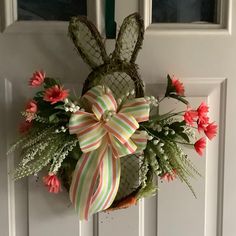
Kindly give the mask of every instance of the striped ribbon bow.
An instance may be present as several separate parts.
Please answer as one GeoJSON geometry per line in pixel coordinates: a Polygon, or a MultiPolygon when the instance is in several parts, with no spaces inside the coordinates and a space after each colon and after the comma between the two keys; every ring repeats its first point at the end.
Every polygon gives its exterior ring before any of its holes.
{"type": "Polygon", "coordinates": [[[80,146],[83,153],[77,164],[74,172],[70,189],[70,198],[78,213],[80,219],[88,219],[88,216],[95,213],[106,209],[111,205],[114,200],[118,190],[120,178],[120,157],[139,152],[146,147],[147,135],[146,131],[138,131],[139,126],[139,122],[147,121],[149,118],[149,104],[145,98],[139,98],[128,100],[118,107],[115,99],[110,89],[103,86],[95,86],[83,96],[91,106],[91,113],[80,111],[75,112],[71,117],[69,123],[69,128],[70,134],[77,134],[80,146]]]}

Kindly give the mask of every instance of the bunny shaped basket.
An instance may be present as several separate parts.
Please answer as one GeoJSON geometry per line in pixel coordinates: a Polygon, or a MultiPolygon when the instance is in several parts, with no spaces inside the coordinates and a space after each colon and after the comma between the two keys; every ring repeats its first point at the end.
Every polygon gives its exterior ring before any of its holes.
{"type": "MultiPolygon", "coordinates": [[[[140,97],[144,97],[144,87],[137,70],[137,66],[135,62],[138,53],[143,42],[144,30],[143,22],[138,13],[135,13],[125,18],[119,32],[114,51],[111,56],[107,55],[104,43],[100,34],[94,25],[84,17],[75,17],[70,21],[69,30],[69,34],[76,48],[83,59],[89,65],[92,70],[85,81],[83,89],[83,94],[93,87],[99,85],[105,85],[109,87],[117,99],[123,96],[125,92],[134,90],[135,94],[129,96],[140,97]]],[[[119,189],[113,206],[120,205],[119,203],[134,195],[139,187],[139,173],[141,158],[131,158],[129,156],[121,158],[121,176],[119,189]]]]}
{"type": "Polygon", "coordinates": [[[155,195],[157,188],[156,176],[169,182],[177,178],[181,181],[185,182],[195,196],[193,189],[189,182],[189,178],[199,174],[184,151],[183,146],[187,145],[194,148],[199,155],[203,155],[203,150],[206,145],[206,138],[211,139],[216,135],[217,127],[214,122],[210,123],[207,115],[209,108],[204,102],[196,109],[192,108],[184,96],[184,85],[174,76],[167,76],[167,86],[164,96],[159,99],[152,96],[144,96],[144,86],[137,71],[138,67],[135,63],[138,52],[141,48],[144,34],[143,22],[138,13],[134,13],[125,18],[118,35],[113,53],[108,56],[102,38],[95,26],[84,17],[72,17],[69,26],[69,35],[80,55],[91,69],[82,89],[82,96],[74,99],[58,80],[46,76],[44,71],[36,71],[28,82],[31,88],[41,88],[27,104],[22,114],[25,118],[20,127],[21,138],[10,148],[9,153],[20,147],[21,161],[13,174],[15,180],[32,174],[36,175],[45,167],[49,174],[42,179],[49,192],[58,193],[62,190],[61,184],[69,193],[70,199],[75,208],[81,220],[86,219],[91,215],[98,212],[126,208],[135,204],[141,198],[155,195]],[[186,111],[171,111],[160,115],[157,109],[150,109],[157,107],[166,98],[176,100],[187,105],[186,111]],[[204,133],[206,137],[197,138],[204,133]]]}

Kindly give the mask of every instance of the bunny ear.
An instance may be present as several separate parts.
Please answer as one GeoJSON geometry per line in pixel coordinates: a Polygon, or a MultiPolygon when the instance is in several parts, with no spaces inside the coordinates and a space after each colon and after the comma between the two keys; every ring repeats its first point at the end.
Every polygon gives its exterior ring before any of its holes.
{"type": "Polygon", "coordinates": [[[99,66],[103,64],[109,60],[100,34],[96,28],[93,24],[93,23],[87,20],[86,17],[80,16],[78,17],[72,17],[70,21],[68,31],[69,31],[69,35],[73,42],[76,48],[85,62],[92,68],[98,67],[99,66]]]}
{"type": "Polygon", "coordinates": [[[116,43],[116,45],[115,50],[113,54],[113,58],[118,58],[121,60],[129,61],[131,62],[135,62],[138,52],[141,48],[143,40],[144,34],[144,28],[143,21],[138,13],[134,13],[125,18],[120,29],[116,43]]]}

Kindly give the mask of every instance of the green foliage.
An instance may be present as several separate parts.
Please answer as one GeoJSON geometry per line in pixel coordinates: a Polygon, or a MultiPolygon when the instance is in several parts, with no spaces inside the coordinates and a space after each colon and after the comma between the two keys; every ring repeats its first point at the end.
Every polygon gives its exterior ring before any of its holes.
{"type": "Polygon", "coordinates": [[[163,148],[165,152],[165,154],[166,156],[167,154],[169,163],[172,168],[172,169],[176,171],[176,173],[181,181],[186,183],[189,188],[192,192],[195,197],[196,197],[196,195],[189,181],[189,177],[194,177],[197,173],[197,175],[201,176],[199,173],[189,160],[186,155],[183,151],[175,142],[167,141],[166,141],[164,146],[163,148]]]}
{"type": "Polygon", "coordinates": [[[14,172],[14,178],[17,179],[39,172],[42,168],[50,164],[50,171],[56,173],[63,164],[64,160],[69,157],[72,152],[78,145],[78,140],[75,136],[68,133],[65,128],[68,123],[70,115],[68,112],[65,112],[65,105],[64,101],[58,102],[56,104],[52,104],[44,100],[44,96],[45,90],[53,86],[58,85],[60,86],[60,82],[55,79],[46,77],[44,80],[43,85],[43,90],[37,92],[33,98],[33,99],[37,104],[37,113],[22,112],[22,116],[26,118],[31,117],[32,119],[31,123],[32,125],[27,134],[21,136],[19,140],[12,146],[8,153],[15,151],[18,147],[21,151],[20,155],[22,159],[19,165],[14,172]],[[63,131],[59,130],[63,127],[63,131]]]}
{"type": "Polygon", "coordinates": [[[150,181],[144,186],[146,187],[141,188],[138,192],[136,196],[137,199],[139,199],[147,197],[151,197],[155,195],[158,189],[158,187],[152,182],[154,181],[150,181]]]}
{"type": "Polygon", "coordinates": [[[46,77],[44,80],[44,89],[46,89],[52,87],[56,85],[60,85],[60,81],[57,80],[53,78],[46,77]]]}
{"type": "Polygon", "coordinates": [[[78,142],[77,138],[75,141],[74,139],[71,141],[65,141],[64,145],[58,150],[57,151],[54,156],[53,159],[49,172],[53,173],[57,173],[62,164],[62,163],[64,160],[74,148],[77,144],[78,142]]]}
{"type": "Polygon", "coordinates": [[[13,152],[17,149],[21,147],[23,148],[28,146],[28,147],[32,145],[33,144],[37,143],[41,138],[43,138],[48,135],[50,129],[54,129],[55,127],[52,126],[52,127],[46,125],[38,124],[33,127],[33,128],[29,130],[28,134],[24,136],[21,136],[16,143],[12,145],[10,149],[8,150],[8,154],[13,152]]]}
{"type": "Polygon", "coordinates": [[[155,183],[154,173],[151,166],[147,156],[147,155],[146,151],[143,157],[140,174],[140,187],[136,195],[136,198],[139,199],[146,197],[150,197],[156,194],[156,193],[158,189],[155,183]]]}
{"type": "Polygon", "coordinates": [[[182,122],[177,121],[172,123],[169,126],[170,129],[174,130],[176,135],[178,135],[184,140],[188,143],[190,142],[190,140],[188,136],[184,131],[185,131],[186,123],[185,121],[180,121],[182,122]]]}
{"type": "Polygon", "coordinates": [[[19,165],[16,169],[14,173],[14,178],[17,179],[39,172],[41,169],[51,163],[50,171],[56,173],[64,160],[78,143],[78,139],[74,135],[70,135],[67,133],[55,133],[57,126],[55,125],[48,125],[37,123],[25,137],[14,145],[10,151],[12,151],[19,147],[21,148],[21,153],[20,155],[22,159],[19,165]]]}
{"type": "Polygon", "coordinates": [[[146,159],[145,167],[155,175],[161,177],[168,173],[171,177],[177,175],[182,182],[186,183],[189,188],[192,192],[195,197],[196,197],[195,193],[190,183],[189,179],[196,176],[196,175],[201,176],[187,156],[183,151],[178,143],[180,141],[187,144],[191,145],[190,140],[192,139],[187,135],[191,133],[186,131],[186,125],[185,121],[176,121],[168,117],[172,114],[168,114],[165,119],[159,121],[159,122],[151,120],[149,122],[142,125],[142,128],[147,131],[149,135],[153,137],[153,139],[149,141],[145,150],[144,155],[146,159]]]}

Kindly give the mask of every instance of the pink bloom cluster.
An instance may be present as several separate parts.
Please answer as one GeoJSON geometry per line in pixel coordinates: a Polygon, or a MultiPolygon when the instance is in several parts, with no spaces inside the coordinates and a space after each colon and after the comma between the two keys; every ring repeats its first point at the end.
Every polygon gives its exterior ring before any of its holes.
{"type": "MultiPolygon", "coordinates": [[[[58,85],[55,85],[45,90],[44,93],[43,100],[51,103],[52,104],[62,101],[69,96],[68,91],[69,90],[63,90],[63,88],[58,85]]],[[[26,120],[20,124],[19,131],[23,134],[28,132],[32,125],[31,122],[34,118],[38,110],[37,102],[35,100],[31,100],[26,104],[25,111],[27,113],[26,120]]],[[[45,81],[46,72],[42,71],[35,71],[29,81],[29,86],[34,87],[38,87],[42,85],[45,81]]]]}
{"type": "Polygon", "coordinates": [[[27,115],[26,116],[26,120],[21,123],[19,128],[19,132],[23,134],[28,132],[32,125],[31,121],[34,119],[35,115],[36,114],[38,109],[37,104],[37,102],[33,100],[31,100],[26,104],[25,109],[25,111],[27,115]]]}
{"type": "MultiPolygon", "coordinates": [[[[26,114],[27,112],[26,120],[21,123],[19,128],[19,132],[23,134],[28,132],[32,125],[31,121],[33,120],[38,109],[37,104],[37,102],[33,100],[31,100],[26,104],[25,109],[26,114]]],[[[38,87],[42,84],[43,84],[45,77],[45,72],[41,71],[35,71],[29,81],[29,86],[34,87],[38,87]]]]}
{"type": "Polygon", "coordinates": [[[161,176],[161,180],[165,180],[169,182],[175,180],[176,178],[177,172],[174,168],[172,173],[170,173],[168,172],[164,174],[161,176]]]}
{"type": "MultiPolygon", "coordinates": [[[[209,110],[209,108],[205,102],[202,102],[199,107],[195,110],[188,108],[186,112],[184,113],[183,118],[188,125],[193,126],[196,124],[199,132],[204,132],[206,136],[209,140],[211,140],[216,136],[217,132],[217,126],[214,122],[210,123],[209,120],[208,114],[209,110]]],[[[203,150],[205,149],[206,145],[206,139],[202,136],[194,145],[195,149],[199,155],[203,156],[203,150]]]]}
{"type": "MultiPolygon", "coordinates": [[[[43,99],[46,101],[52,103],[50,104],[54,104],[60,101],[62,101],[66,98],[68,97],[68,90],[63,90],[63,88],[58,85],[55,85],[45,90],[43,99]]],[[[33,73],[33,75],[30,80],[29,83],[30,86],[35,87],[41,86],[44,82],[46,73],[42,71],[37,71],[33,73]]]]}
{"type": "MultiPolygon", "coordinates": [[[[199,107],[195,110],[194,110],[189,107],[188,108],[186,112],[184,113],[183,118],[188,125],[193,126],[196,124],[199,132],[204,132],[206,136],[209,140],[211,140],[216,136],[217,132],[217,126],[215,122],[211,122],[210,124],[208,115],[209,109],[205,102],[202,102],[199,107]]],[[[184,96],[185,89],[183,83],[179,82],[181,81],[176,78],[176,76],[173,76],[171,80],[172,80],[172,86],[173,86],[175,90],[177,95],[184,96]]],[[[195,149],[200,156],[204,155],[203,154],[203,150],[205,149],[206,145],[206,138],[202,136],[194,145],[195,149]]]]}

